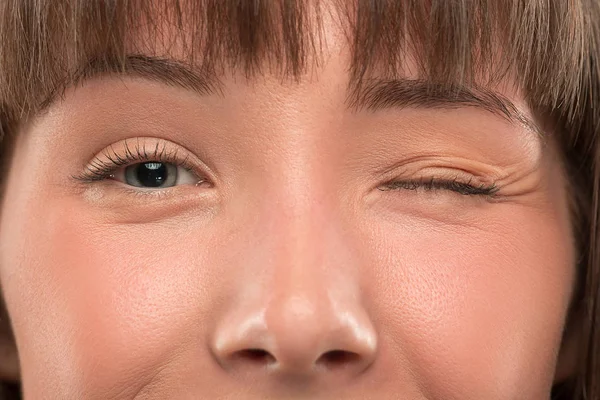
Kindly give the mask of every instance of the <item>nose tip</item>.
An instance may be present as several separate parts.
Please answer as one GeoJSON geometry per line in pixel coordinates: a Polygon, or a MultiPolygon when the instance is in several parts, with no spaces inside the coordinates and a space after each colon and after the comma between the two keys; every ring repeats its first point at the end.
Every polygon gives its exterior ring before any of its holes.
{"type": "Polygon", "coordinates": [[[282,312],[275,315],[267,310],[246,317],[226,325],[216,335],[213,347],[213,353],[221,366],[228,370],[253,374],[262,374],[266,372],[283,376],[313,377],[324,375],[350,378],[362,373],[373,363],[376,353],[376,335],[366,315],[355,312],[324,312],[313,307],[309,302],[296,298],[277,308],[282,312]]]}

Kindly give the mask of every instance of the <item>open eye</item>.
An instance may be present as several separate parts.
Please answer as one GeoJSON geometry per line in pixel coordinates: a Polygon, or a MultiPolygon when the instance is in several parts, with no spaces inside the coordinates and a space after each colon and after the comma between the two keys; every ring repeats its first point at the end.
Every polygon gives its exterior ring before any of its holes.
{"type": "Polygon", "coordinates": [[[162,139],[150,138],[134,138],[125,140],[109,146],[94,157],[84,169],[83,174],[72,176],[76,180],[87,183],[91,183],[109,180],[116,181],[130,187],[147,191],[166,189],[176,186],[187,185],[198,185],[208,181],[203,172],[207,169],[193,154],[181,146],[162,139]]]}
{"type": "Polygon", "coordinates": [[[119,169],[112,174],[111,178],[130,186],[149,189],[162,189],[180,185],[193,184],[197,184],[199,180],[197,176],[192,172],[183,167],[170,162],[152,161],[147,161],[130,165],[119,169]]]}

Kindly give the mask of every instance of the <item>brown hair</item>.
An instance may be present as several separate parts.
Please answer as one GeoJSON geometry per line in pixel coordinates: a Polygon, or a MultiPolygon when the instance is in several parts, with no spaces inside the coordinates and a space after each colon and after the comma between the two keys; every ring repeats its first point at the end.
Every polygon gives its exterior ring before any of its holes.
{"type": "Polygon", "coordinates": [[[573,193],[573,220],[579,252],[577,285],[566,330],[570,329],[575,311],[582,317],[577,374],[556,387],[553,394],[571,399],[600,399],[600,236],[600,145],[598,138],[600,123],[600,2],[596,0],[427,0],[336,0],[322,4],[317,0],[168,0],[157,2],[142,0],[1,0],[0,5],[0,138],[4,138],[0,151],[6,162],[10,140],[17,133],[19,122],[40,112],[67,87],[77,84],[92,72],[117,73],[138,68],[130,56],[151,55],[167,60],[172,48],[183,49],[186,59],[180,60],[217,77],[226,68],[238,69],[250,77],[267,69],[289,79],[299,79],[315,63],[319,64],[320,30],[323,13],[331,11],[344,27],[351,47],[352,60],[349,71],[353,88],[357,90],[372,73],[393,77],[402,73],[403,56],[409,52],[415,56],[422,78],[459,90],[465,86],[491,85],[510,75],[515,77],[537,118],[557,133],[573,193]]]}

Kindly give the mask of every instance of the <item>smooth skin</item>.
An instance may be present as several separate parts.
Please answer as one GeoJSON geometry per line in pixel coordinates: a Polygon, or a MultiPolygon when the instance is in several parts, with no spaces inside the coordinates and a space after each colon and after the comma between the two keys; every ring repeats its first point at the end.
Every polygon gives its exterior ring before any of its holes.
{"type": "MultiPolygon", "coordinates": [[[[206,95],[141,77],[97,77],[69,90],[42,114],[21,125],[10,168],[0,218],[0,277],[20,356],[25,399],[421,399],[466,400],[549,399],[574,280],[575,262],[566,180],[551,132],[541,132],[478,107],[384,107],[374,111],[347,107],[349,50],[346,42],[331,27],[323,50],[324,62],[294,83],[269,73],[247,80],[234,71],[222,77],[221,92],[206,95]],[[169,153],[174,164],[185,161],[176,186],[162,189],[137,188],[126,183],[126,166],[119,166],[104,180],[80,181],[91,167],[126,155],[134,149],[155,161],[169,153]],[[449,188],[425,186],[435,178],[480,188],[495,186],[494,194],[465,194],[449,188]]],[[[515,81],[491,89],[513,102],[525,116],[534,119],[515,81]]]]}

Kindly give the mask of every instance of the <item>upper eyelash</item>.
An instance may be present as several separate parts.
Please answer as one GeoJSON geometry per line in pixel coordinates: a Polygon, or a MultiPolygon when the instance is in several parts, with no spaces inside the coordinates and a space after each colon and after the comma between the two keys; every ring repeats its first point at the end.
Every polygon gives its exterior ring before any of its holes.
{"type": "Polygon", "coordinates": [[[178,156],[178,148],[172,151],[168,151],[166,143],[157,141],[155,148],[149,152],[144,145],[140,145],[140,140],[136,140],[135,146],[132,147],[129,142],[125,139],[124,144],[125,157],[122,156],[117,153],[112,145],[102,151],[102,155],[107,159],[103,160],[97,158],[87,165],[83,173],[77,176],[73,176],[74,179],[86,182],[91,182],[100,181],[106,179],[120,167],[138,162],[144,162],[153,160],[163,162],[173,163],[193,173],[194,166],[189,162],[189,157],[187,154],[183,159],[178,156]]]}
{"type": "MultiPolygon", "coordinates": [[[[158,141],[153,151],[149,153],[146,148],[140,146],[139,140],[136,140],[136,144],[132,152],[129,142],[124,140],[125,158],[121,157],[114,149],[112,145],[105,149],[102,153],[108,161],[95,159],[87,166],[82,174],[73,178],[81,181],[92,182],[106,179],[120,167],[134,163],[153,160],[173,163],[191,172],[193,168],[187,155],[182,160],[177,157],[178,149],[169,152],[165,143],[158,141]]],[[[399,180],[388,182],[379,189],[383,191],[403,189],[412,190],[422,189],[427,190],[448,190],[462,195],[477,196],[493,196],[499,190],[495,184],[487,185],[483,184],[479,185],[472,184],[470,179],[467,183],[456,178],[451,180],[445,179],[429,178],[431,179],[407,180],[399,180]]]]}
{"type": "Polygon", "coordinates": [[[478,185],[473,184],[470,179],[468,182],[462,181],[457,178],[453,179],[446,179],[428,178],[430,179],[408,180],[399,180],[386,183],[380,190],[396,190],[400,189],[415,190],[419,189],[430,190],[448,190],[466,196],[492,196],[496,194],[499,189],[495,184],[487,185],[484,184],[478,185]]]}

